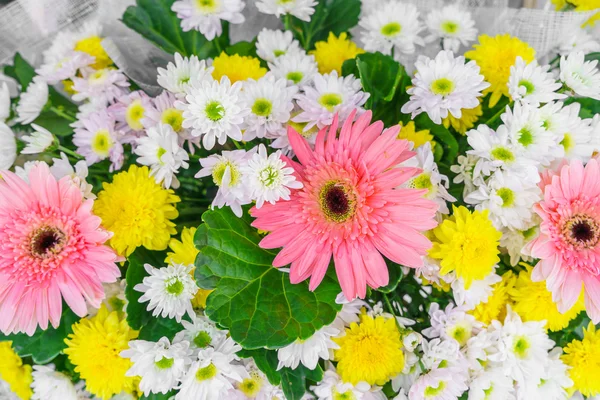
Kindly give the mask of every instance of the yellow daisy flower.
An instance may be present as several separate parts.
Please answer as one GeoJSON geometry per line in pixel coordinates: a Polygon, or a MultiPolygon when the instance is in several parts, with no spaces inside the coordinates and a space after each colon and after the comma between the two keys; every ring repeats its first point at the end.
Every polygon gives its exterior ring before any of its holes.
{"type": "Polygon", "coordinates": [[[5,342],[0,342],[0,378],[10,386],[10,390],[16,394],[21,400],[29,400],[32,395],[32,391],[30,387],[32,380],[32,367],[26,364],[24,365],[21,358],[16,354],[12,347],[12,342],[7,341],[5,342]]]}
{"type": "Polygon", "coordinates": [[[94,204],[94,213],[101,218],[104,228],[114,233],[109,243],[120,255],[129,256],[139,245],[151,250],[163,250],[167,248],[171,235],[176,233],[175,224],[171,221],[179,216],[174,204],[181,200],[172,190],[165,189],[150,176],[148,168],[132,165],[129,170],[115,175],[112,183],[104,183],[103,188],[94,204]]]}
{"type": "Polygon", "coordinates": [[[574,383],[574,389],[580,391],[584,396],[589,397],[600,394],[600,332],[598,332],[592,322],[590,322],[587,329],[584,328],[584,335],[582,340],[574,340],[564,348],[564,353],[561,358],[564,363],[571,367],[568,371],[570,377],[574,383]]]}
{"type": "Polygon", "coordinates": [[[515,285],[517,279],[512,271],[508,271],[502,275],[502,281],[494,284],[492,293],[488,298],[487,302],[478,304],[475,309],[470,312],[476,319],[486,325],[489,325],[494,320],[503,321],[506,316],[506,306],[511,305],[512,306],[510,294],[509,293],[515,285]]]}
{"type": "Polygon", "coordinates": [[[232,83],[249,79],[257,80],[266,74],[267,70],[260,66],[260,61],[256,58],[248,56],[228,55],[223,51],[220,55],[213,60],[213,66],[214,70],[212,75],[215,80],[220,80],[222,76],[227,76],[232,83]]]}
{"type": "Polygon", "coordinates": [[[508,87],[507,85],[510,74],[510,67],[514,65],[517,56],[521,56],[526,62],[532,62],[535,58],[535,50],[526,43],[515,37],[512,37],[508,34],[492,37],[485,35],[479,36],[479,44],[474,44],[474,49],[465,53],[465,57],[475,61],[481,69],[481,74],[486,78],[484,79],[492,85],[483,91],[484,95],[491,93],[489,107],[494,107],[503,95],[508,97],[508,87]]]}
{"type": "Polygon", "coordinates": [[[347,33],[343,32],[337,38],[333,32],[329,32],[327,41],[320,41],[315,43],[315,50],[308,53],[314,56],[318,65],[318,69],[321,74],[329,73],[334,70],[339,74],[341,74],[342,65],[346,60],[355,58],[356,55],[364,53],[364,50],[360,48],[353,42],[349,39],[347,33]]]}
{"type": "Polygon", "coordinates": [[[427,129],[416,131],[416,127],[414,121],[411,121],[405,125],[399,123],[401,129],[398,135],[398,139],[404,139],[413,142],[415,149],[423,145],[428,142],[431,143],[432,150],[436,143],[433,139],[434,138],[427,129]]]}
{"type": "Polygon", "coordinates": [[[574,6],[576,11],[590,11],[598,9],[600,9],[600,0],[567,0],[567,4],[568,3],[574,6]]]}
{"type": "Polygon", "coordinates": [[[475,124],[478,120],[483,114],[481,102],[478,106],[472,109],[461,109],[462,118],[456,118],[449,113],[447,117],[442,120],[444,127],[449,128],[450,126],[459,133],[463,135],[469,130],[475,126],[475,124]]]}
{"type": "Polygon", "coordinates": [[[128,342],[138,337],[138,331],[132,330],[124,317],[120,318],[118,311],[109,312],[103,304],[95,317],[82,319],[73,325],[73,332],[65,341],[67,347],[64,351],[68,356],[70,362],[75,366],[75,370],[86,383],[86,389],[91,393],[105,400],[124,391],[131,394],[136,388],[136,382],[134,377],[128,377],[124,375],[132,364],[129,359],[120,357],[120,352],[128,348],[128,342]]]}
{"type": "Polygon", "coordinates": [[[76,43],[74,50],[86,53],[94,57],[95,57],[95,63],[91,65],[92,68],[97,69],[103,69],[111,66],[113,62],[102,46],[101,43],[103,39],[97,36],[92,36],[81,40],[76,43]]]}

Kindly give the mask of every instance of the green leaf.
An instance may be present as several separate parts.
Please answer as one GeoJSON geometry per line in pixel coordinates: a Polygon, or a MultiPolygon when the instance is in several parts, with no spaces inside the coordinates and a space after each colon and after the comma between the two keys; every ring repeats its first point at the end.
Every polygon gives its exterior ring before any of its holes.
{"type": "Polygon", "coordinates": [[[257,57],[256,48],[256,40],[252,41],[253,42],[241,41],[236,43],[226,48],[225,51],[228,55],[232,55],[236,54],[242,56],[246,56],[257,57]]]}
{"type": "Polygon", "coordinates": [[[595,53],[590,53],[586,55],[585,56],[585,61],[592,61],[596,60],[600,62],[600,52],[593,52],[595,53]]]}
{"type": "Polygon", "coordinates": [[[576,98],[572,97],[565,101],[566,105],[574,103],[579,103],[581,107],[579,114],[580,118],[593,118],[594,115],[600,113],[600,100],[589,98],[576,98]]]}
{"type": "Polygon", "coordinates": [[[24,92],[33,79],[36,74],[34,68],[18,53],[16,53],[13,62],[13,66],[5,66],[4,71],[6,75],[11,77],[17,81],[20,85],[24,92]]]}
{"type": "Polygon", "coordinates": [[[381,287],[375,290],[384,293],[391,293],[395,291],[399,283],[402,279],[403,273],[400,265],[386,259],[386,263],[388,268],[389,276],[389,281],[388,285],[381,287]]]}
{"type": "Polygon", "coordinates": [[[72,331],[72,325],[79,320],[79,317],[63,302],[63,313],[58,327],[54,328],[51,326],[45,330],[37,329],[33,336],[29,336],[23,333],[16,334],[5,336],[0,336],[0,341],[12,341],[12,345],[18,355],[22,357],[30,356],[36,364],[45,364],[51,361],[60,354],[66,346],[64,340],[72,331]]]}
{"type": "Polygon", "coordinates": [[[288,368],[283,368],[280,370],[281,378],[281,383],[284,394],[288,400],[300,400],[303,396],[306,390],[307,380],[314,382],[320,382],[323,378],[323,370],[318,364],[314,371],[307,368],[301,364],[296,369],[292,370],[288,368]]]}
{"type": "Polygon", "coordinates": [[[394,97],[401,81],[406,74],[404,68],[390,56],[378,52],[376,53],[367,53],[361,54],[356,57],[356,63],[363,90],[371,94],[365,106],[369,109],[374,109],[373,105],[383,101],[387,102],[391,101],[394,97]]]}
{"type": "Polygon", "coordinates": [[[281,374],[277,371],[278,361],[277,352],[273,350],[261,349],[254,350],[242,350],[236,354],[243,358],[253,358],[256,365],[266,376],[272,385],[279,385],[281,382],[281,374]]]}
{"type": "Polygon", "coordinates": [[[437,143],[443,147],[444,153],[443,160],[449,165],[455,164],[455,161],[458,154],[458,143],[456,139],[449,130],[442,125],[435,124],[425,113],[420,113],[414,120],[419,129],[429,129],[431,134],[435,136],[437,143]]]}
{"type": "Polygon", "coordinates": [[[140,400],[168,400],[170,399],[177,394],[177,390],[172,390],[164,394],[160,393],[156,394],[155,393],[151,393],[147,396],[143,395],[140,397],[140,400]]]}
{"type": "Polygon", "coordinates": [[[163,337],[167,337],[171,342],[177,332],[183,330],[183,326],[174,319],[158,317],[153,317],[141,328],[138,339],[156,342],[163,337]]]}
{"type": "Polygon", "coordinates": [[[246,212],[242,218],[237,218],[228,207],[218,210],[205,212],[202,217],[204,222],[198,229],[195,236],[195,243],[200,252],[197,258],[195,276],[200,287],[214,290],[207,299],[206,315],[220,326],[229,330],[232,338],[246,349],[265,348],[279,348],[287,345],[298,339],[307,339],[317,330],[333,321],[341,306],[335,303],[335,299],[340,290],[338,283],[328,275],[314,292],[308,291],[308,283],[290,284],[289,275],[271,266],[276,252],[259,248],[261,237],[250,225],[251,219],[246,212]]]}

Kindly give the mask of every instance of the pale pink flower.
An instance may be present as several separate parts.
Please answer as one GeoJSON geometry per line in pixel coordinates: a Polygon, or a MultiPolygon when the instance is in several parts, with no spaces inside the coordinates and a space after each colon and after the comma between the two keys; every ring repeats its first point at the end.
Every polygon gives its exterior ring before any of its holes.
{"type": "Polygon", "coordinates": [[[120,136],[115,130],[115,121],[113,117],[109,115],[106,109],[102,109],[96,112],[93,112],[80,121],[82,127],[74,129],[73,143],[77,148],[77,152],[85,157],[86,162],[88,166],[106,159],[110,159],[111,163],[110,171],[119,170],[122,166],[124,159],[124,153],[122,144],[120,140],[120,136]]]}
{"type": "Polygon", "coordinates": [[[73,84],[73,89],[76,93],[71,97],[76,101],[90,100],[98,104],[106,104],[111,102],[120,96],[126,93],[125,88],[129,87],[130,83],[128,82],[126,77],[121,71],[109,68],[94,70],[90,68],[82,68],[82,78],[76,77],[72,78],[73,84]]]}
{"type": "Polygon", "coordinates": [[[40,163],[29,170],[29,184],[10,171],[2,171],[0,182],[0,330],[5,334],[24,332],[31,336],[38,326],[47,330],[49,321],[55,328],[59,325],[62,309],[62,299],[80,318],[87,314],[86,302],[98,309],[105,295],[102,283],[115,282],[121,273],[116,264],[117,256],[105,243],[112,235],[100,227],[101,219],[92,213],[93,200],[84,200],[78,186],[74,185],[68,176],[57,181],[51,173],[47,164],[40,163]]]}
{"type": "Polygon", "coordinates": [[[386,285],[389,279],[388,270],[383,255],[394,262],[411,267],[423,266],[422,257],[431,246],[430,241],[420,233],[437,225],[434,217],[438,207],[435,202],[422,198],[426,191],[397,187],[420,173],[421,169],[406,167],[392,168],[416,154],[409,150],[409,142],[397,139],[399,126],[382,131],[384,125],[380,120],[370,125],[372,113],[367,111],[353,124],[356,109],[347,118],[337,139],[337,115],[328,131],[326,127],[318,133],[314,151],[300,134],[289,127],[288,135],[291,145],[300,163],[284,158],[295,171],[297,180],[303,184],[303,189],[292,190],[289,201],[279,201],[275,204],[266,204],[260,209],[252,208],[251,215],[256,218],[252,225],[259,229],[272,232],[259,243],[264,248],[283,248],[272,262],[276,268],[291,264],[290,279],[293,284],[311,277],[309,288],[313,290],[321,283],[333,255],[337,275],[346,299],[365,298],[367,284],[374,288],[386,285]]]}
{"type": "Polygon", "coordinates": [[[152,100],[148,95],[141,91],[135,91],[119,97],[114,104],[108,107],[108,112],[115,118],[116,124],[116,130],[120,131],[124,136],[123,141],[126,143],[133,143],[144,134],[144,130],[143,119],[154,106],[152,100]]]}
{"type": "Polygon", "coordinates": [[[600,167],[595,159],[591,159],[585,167],[579,160],[574,160],[568,165],[563,166],[559,174],[553,176],[544,189],[544,199],[533,208],[542,219],[539,236],[527,245],[526,249],[533,257],[541,259],[532,273],[532,279],[538,281],[546,280],[547,289],[553,293],[553,299],[557,304],[560,312],[567,312],[575,303],[584,289],[586,311],[594,323],[600,323],[600,167]]]}

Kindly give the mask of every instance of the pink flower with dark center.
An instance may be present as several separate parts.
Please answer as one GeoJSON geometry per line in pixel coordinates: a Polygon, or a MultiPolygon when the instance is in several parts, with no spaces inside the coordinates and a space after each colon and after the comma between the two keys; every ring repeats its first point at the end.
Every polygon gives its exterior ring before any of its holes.
{"type": "Polygon", "coordinates": [[[260,209],[252,208],[251,215],[256,218],[252,225],[258,229],[271,231],[259,244],[264,248],[283,248],[272,262],[276,268],[291,264],[290,279],[293,284],[311,277],[309,288],[313,291],[323,279],[332,256],[339,281],[346,299],[365,298],[367,284],[374,289],[388,284],[389,277],[386,263],[382,255],[399,264],[411,267],[423,266],[422,257],[431,246],[430,241],[420,233],[437,225],[434,217],[438,207],[435,202],[422,198],[427,191],[398,187],[420,173],[421,169],[397,166],[402,162],[414,156],[407,141],[398,139],[399,126],[383,130],[383,124],[380,120],[370,125],[371,112],[366,112],[353,124],[356,110],[350,114],[337,137],[338,120],[336,116],[328,132],[326,127],[317,134],[314,152],[303,137],[291,128],[287,129],[290,143],[300,163],[286,159],[287,163],[294,168],[297,180],[303,184],[303,189],[293,190],[289,201],[279,201],[275,204],[266,204],[260,209]]]}
{"type": "Polygon", "coordinates": [[[49,320],[53,327],[59,326],[62,309],[62,298],[79,317],[87,314],[86,300],[94,308],[99,308],[104,297],[103,283],[116,281],[121,273],[115,263],[117,257],[113,250],[103,244],[110,238],[112,234],[100,228],[101,219],[91,213],[93,201],[83,199],[80,189],[68,176],[57,181],[51,174],[47,164],[40,163],[29,170],[29,184],[10,171],[0,171],[0,329],[4,334],[24,332],[31,336],[38,326],[47,330],[49,320]]]}
{"type": "Polygon", "coordinates": [[[568,165],[564,165],[556,175],[548,174],[544,188],[544,199],[534,207],[535,211],[542,219],[539,237],[530,242],[525,248],[533,257],[542,259],[533,270],[532,279],[536,281],[546,280],[547,289],[551,292],[560,312],[566,312],[573,306],[584,289],[586,311],[594,323],[600,322],[600,167],[594,158],[584,167],[580,160],[574,160],[568,165]]]}

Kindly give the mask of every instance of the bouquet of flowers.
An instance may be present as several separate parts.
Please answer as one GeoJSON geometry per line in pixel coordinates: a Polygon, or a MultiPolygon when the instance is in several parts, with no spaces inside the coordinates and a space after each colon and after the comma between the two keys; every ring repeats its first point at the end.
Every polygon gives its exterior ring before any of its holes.
{"type": "Polygon", "coordinates": [[[600,280],[600,26],[597,0],[554,1],[561,13],[582,17],[543,55],[524,40],[508,33],[489,34],[464,1],[427,9],[406,0],[137,0],[120,20],[153,48],[152,82],[143,81],[115,51],[103,21],[92,18],[74,29],[60,30],[35,64],[17,53],[4,70],[0,92],[0,352],[0,398],[29,400],[126,399],[215,400],[219,399],[428,400],[584,399],[600,395],[600,280]],[[234,43],[229,33],[262,13],[276,26],[234,43]]]}

